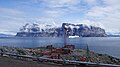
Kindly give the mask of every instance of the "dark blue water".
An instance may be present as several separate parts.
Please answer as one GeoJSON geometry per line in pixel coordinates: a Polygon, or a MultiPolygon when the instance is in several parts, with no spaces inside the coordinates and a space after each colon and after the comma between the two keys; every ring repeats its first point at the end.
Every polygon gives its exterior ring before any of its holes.
{"type": "MultiPolygon", "coordinates": [[[[120,37],[83,37],[79,38],[71,38],[67,39],[67,43],[69,44],[73,44],[77,47],[75,48],[86,48],[86,44],[88,44],[88,45],[90,49],[90,50],[100,53],[107,54],[120,58],[120,37]]],[[[3,37],[5,38],[0,38],[0,46],[11,46],[16,47],[20,47],[24,48],[23,47],[27,48],[34,47],[38,47],[42,46],[51,45],[51,44],[57,47],[62,47],[64,44],[64,39],[62,38],[44,37],[3,37]]]]}

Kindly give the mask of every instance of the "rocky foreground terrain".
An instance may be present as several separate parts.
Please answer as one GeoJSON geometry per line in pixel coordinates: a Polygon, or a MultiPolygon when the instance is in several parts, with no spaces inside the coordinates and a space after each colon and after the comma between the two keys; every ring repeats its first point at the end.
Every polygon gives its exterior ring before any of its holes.
{"type": "MultiPolygon", "coordinates": [[[[82,61],[86,61],[96,63],[100,63],[111,64],[115,64],[120,65],[120,59],[110,56],[106,54],[102,54],[96,53],[92,51],[89,52],[89,59],[87,56],[87,50],[85,49],[75,49],[70,52],[72,53],[66,54],[61,55],[61,57],[67,60],[71,60],[82,61]]],[[[46,47],[32,48],[19,48],[11,47],[7,47],[3,46],[5,47],[0,47],[0,54],[1,52],[4,53],[16,54],[21,55],[34,56],[41,57],[41,55],[39,54],[33,53],[36,52],[46,52],[51,50],[46,48],[46,47]]]]}
{"type": "Polygon", "coordinates": [[[67,66],[63,65],[65,66],[59,65],[54,65],[54,66],[51,64],[38,63],[34,62],[27,61],[14,59],[13,58],[5,57],[0,56],[0,67],[74,67],[72,66],[67,66]]]}

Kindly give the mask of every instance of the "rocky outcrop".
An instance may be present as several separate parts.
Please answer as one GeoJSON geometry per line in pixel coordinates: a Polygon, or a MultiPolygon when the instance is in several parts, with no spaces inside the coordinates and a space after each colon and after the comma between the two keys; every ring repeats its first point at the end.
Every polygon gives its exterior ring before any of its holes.
{"type": "Polygon", "coordinates": [[[102,37],[106,36],[105,30],[99,27],[89,26],[88,26],[84,24],[78,24],[74,25],[76,24],[63,23],[61,27],[57,27],[50,25],[45,25],[39,26],[38,24],[34,24],[31,26],[28,24],[27,23],[24,27],[23,25],[23,28],[19,30],[21,31],[17,33],[16,36],[21,37],[60,37],[64,36],[64,35],[66,31],[66,35],[69,36],[75,36],[76,35],[82,37],[102,37]]]}

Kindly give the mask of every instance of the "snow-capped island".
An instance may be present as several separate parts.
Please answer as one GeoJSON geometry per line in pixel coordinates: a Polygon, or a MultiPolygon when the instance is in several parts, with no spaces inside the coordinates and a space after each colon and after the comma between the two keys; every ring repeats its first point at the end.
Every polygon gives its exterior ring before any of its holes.
{"type": "Polygon", "coordinates": [[[64,36],[64,35],[66,31],[66,35],[67,37],[72,36],[87,37],[105,37],[106,35],[105,30],[99,27],[91,26],[90,24],[90,26],[83,24],[78,24],[64,23],[60,26],[59,27],[57,26],[52,25],[48,24],[35,24],[37,23],[29,24],[28,23],[22,27],[19,32],[17,32],[16,36],[19,37],[60,37],[64,36]]]}

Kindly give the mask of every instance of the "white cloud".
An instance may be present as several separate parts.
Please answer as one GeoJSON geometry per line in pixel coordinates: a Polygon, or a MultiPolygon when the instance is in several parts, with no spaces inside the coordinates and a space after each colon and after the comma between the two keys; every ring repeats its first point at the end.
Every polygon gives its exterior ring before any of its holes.
{"type": "MultiPolygon", "coordinates": [[[[54,17],[52,18],[56,17],[59,17],[64,15],[65,13],[63,11],[59,10],[46,10],[45,13],[47,16],[48,17],[54,17]]],[[[64,9],[64,11],[65,11],[65,10],[64,9]]]]}
{"type": "Polygon", "coordinates": [[[112,7],[117,6],[119,7],[120,5],[120,0],[103,0],[103,2],[107,5],[112,7]]]}
{"type": "Polygon", "coordinates": [[[18,17],[24,14],[24,13],[20,11],[15,9],[5,8],[0,7],[0,11],[1,15],[6,16],[4,15],[11,16],[17,16],[18,17]],[[19,14],[19,15],[18,16],[18,14],[19,14]]]}
{"type": "Polygon", "coordinates": [[[120,0],[100,0],[102,3],[99,2],[99,0],[66,0],[30,0],[28,1],[17,1],[17,2],[19,7],[15,9],[12,9],[12,7],[6,8],[4,8],[0,7],[0,29],[1,27],[0,31],[2,32],[9,31],[18,31],[18,29],[26,23],[31,23],[35,22],[42,23],[47,23],[51,24],[55,22],[56,24],[63,23],[60,21],[64,21],[68,20],[68,22],[86,23],[87,24],[97,25],[103,27],[105,26],[107,31],[113,30],[112,31],[120,30],[120,11],[120,0]],[[37,11],[38,11],[40,15],[42,14],[45,16],[36,16],[37,12],[30,12],[28,8],[32,8],[30,10],[37,11]],[[18,2],[22,2],[20,3],[18,3],[18,2]],[[21,8],[20,9],[20,10],[17,9],[21,8]],[[26,10],[27,9],[28,9],[28,11],[26,10]],[[35,13],[35,15],[33,14],[35,13]],[[82,3],[83,2],[85,3],[82,3]],[[20,11],[21,10],[23,11],[20,11]]]}
{"type": "Polygon", "coordinates": [[[119,27],[120,23],[120,15],[119,17],[120,13],[120,7],[119,7],[117,2],[119,1],[120,3],[120,0],[105,0],[104,2],[106,6],[102,7],[103,6],[96,6],[91,9],[86,13],[86,17],[90,19],[95,20],[97,22],[98,21],[102,23],[106,28],[106,31],[119,31],[120,29],[120,25],[119,27]]]}
{"type": "Polygon", "coordinates": [[[97,4],[97,0],[83,0],[89,5],[96,5],[97,4]]]}
{"type": "Polygon", "coordinates": [[[46,6],[44,10],[43,10],[46,16],[47,15],[49,17],[61,17],[69,13],[73,13],[77,11],[78,11],[82,10],[78,7],[80,6],[76,6],[79,5],[81,0],[38,0],[38,2],[41,1],[46,5],[43,6],[46,6]]]}
{"type": "Polygon", "coordinates": [[[81,1],[77,0],[44,0],[44,2],[48,3],[48,6],[51,7],[62,7],[66,6],[67,7],[75,5],[79,3],[81,1]]]}
{"type": "Polygon", "coordinates": [[[18,28],[16,27],[19,27],[25,23],[26,23],[26,19],[24,13],[18,10],[14,9],[6,8],[1,8],[0,6],[0,32],[8,33],[7,32],[11,33],[9,32],[14,33],[18,31],[18,28]]]}

